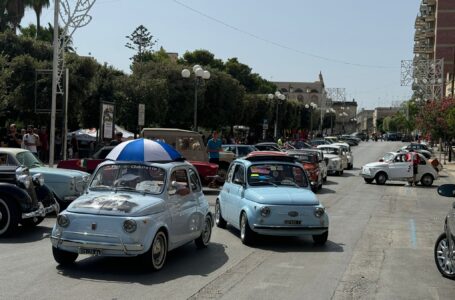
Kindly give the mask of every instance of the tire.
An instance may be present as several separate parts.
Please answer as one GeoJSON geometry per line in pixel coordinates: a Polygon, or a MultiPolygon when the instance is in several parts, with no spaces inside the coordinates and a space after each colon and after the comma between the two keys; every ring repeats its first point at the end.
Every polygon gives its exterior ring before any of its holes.
{"type": "Polygon", "coordinates": [[[52,253],[55,260],[59,265],[65,266],[70,265],[74,263],[78,256],[78,253],[69,252],[64,250],[59,249],[55,247],[52,247],[52,253]]]}
{"type": "Polygon", "coordinates": [[[212,230],[212,221],[210,216],[206,216],[204,223],[204,227],[201,233],[201,234],[195,241],[196,246],[200,249],[205,248],[207,247],[210,241],[212,230]]]}
{"type": "Polygon", "coordinates": [[[318,235],[313,235],[312,237],[315,244],[319,245],[323,245],[327,242],[328,236],[328,231],[325,232],[325,233],[318,235]]]}
{"type": "Polygon", "coordinates": [[[323,186],[322,181],[318,186],[318,190],[321,190],[323,186]]]}
{"type": "Polygon", "coordinates": [[[446,256],[448,256],[448,241],[446,235],[446,233],[442,233],[438,238],[435,244],[434,249],[434,257],[437,268],[441,275],[452,280],[455,279],[455,259],[450,259],[446,256]]]}
{"type": "Polygon", "coordinates": [[[313,193],[317,193],[318,189],[318,187],[313,185],[311,185],[311,190],[313,193]]]}
{"type": "Polygon", "coordinates": [[[248,245],[252,245],[254,242],[255,237],[255,233],[252,231],[249,225],[247,216],[245,212],[242,212],[240,218],[240,237],[243,244],[248,245]]]}
{"type": "Polygon", "coordinates": [[[371,184],[374,180],[373,178],[364,178],[364,180],[367,184],[371,184]]]}
{"type": "Polygon", "coordinates": [[[19,223],[20,213],[19,209],[15,203],[10,200],[4,198],[0,198],[0,237],[9,236],[16,232],[19,223]]]}
{"type": "Polygon", "coordinates": [[[142,265],[152,269],[154,271],[158,271],[162,269],[165,263],[167,255],[168,247],[168,242],[166,234],[163,230],[159,230],[156,234],[148,251],[140,256],[141,264],[142,265]]]}
{"type": "Polygon", "coordinates": [[[226,228],[227,223],[225,219],[222,216],[222,214],[220,204],[218,199],[216,200],[215,209],[215,223],[218,228],[222,228],[222,229],[226,228]]]}
{"type": "Polygon", "coordinates": [[[376,174],[375,178],[376,184],[380,185],[384,185],[386,183],[387,179],[387,175],[383,172],[378,172],[380,173],[376,174]]]}
{"type": "Polygon", "coordinates": [[[40,224],[44,219],[44,217],[33,217],[35,218],[30,218],[21,220],[21,225],[25,227],[30,228],[34,227],[40,224]]]}
{"type": "Polygon", "coordinates": [[[422,185],[428,187],[432,186],[433,182],[433,176],[429,174],[424,174],[421,178],[420,182],[421,182],[422,185]]]}
{"type": "Polygon", "coordinates": [[[348,170],[352,170],[353,168],[353,164],[349,164],[348,166],[348,170]]]}

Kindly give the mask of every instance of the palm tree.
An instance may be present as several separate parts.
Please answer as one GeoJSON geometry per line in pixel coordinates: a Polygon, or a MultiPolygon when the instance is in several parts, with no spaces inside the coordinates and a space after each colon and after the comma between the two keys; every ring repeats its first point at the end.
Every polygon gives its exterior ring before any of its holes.
{"type": "Polygon", "coordinates": [[[8,22],[11,26],[12,29],[15,34],[16,30],[19,26],[21,21],[24,16],[25,10],[25,8],[28,4],[30,0],[6,0],[6,8],[8,20],[8,22]]]}
{"type": "Polygon", "coordinates": [[[40,25],[40,18],[42,11],[43,8],[45,8],[49,7],[50,3],[50,1],[48,0],[28,0],[27,6],[32,7],[35,12],[37,21],[36,24],[37,29],[35,38],[37,37],[41,28],[40,25]]]}

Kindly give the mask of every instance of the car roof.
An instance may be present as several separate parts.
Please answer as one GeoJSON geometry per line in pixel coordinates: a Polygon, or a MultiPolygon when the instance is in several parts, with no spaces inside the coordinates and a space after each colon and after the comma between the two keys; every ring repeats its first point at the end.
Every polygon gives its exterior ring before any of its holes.
{"type": "Polygon", "coordinates": [[[29,151],[28,150],[20,148],[14,148],[4,147],[0,147],[0,151],[2,152],[16,155],[18,153],[25,152],[29,151]]]}

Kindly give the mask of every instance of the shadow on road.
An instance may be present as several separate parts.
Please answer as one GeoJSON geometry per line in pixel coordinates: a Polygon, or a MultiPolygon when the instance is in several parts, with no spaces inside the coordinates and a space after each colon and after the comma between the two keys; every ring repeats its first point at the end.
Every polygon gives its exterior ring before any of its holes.
{"type": "Polygon", "coordinates": [[[38,225],[38,226],[32,228],[28,228],[20,226],[18,227],[17,231],[13,236],[9,237],[1,238],[0,240],[0,244],[14,244],[29,243],[45,239],[49,237],[52,230],[52,228],[38,225]]]}
{"type": "Polygon", "coordinates": [[[330,194],[337,193],[334,190],[326,188],[323,186],[321,190],[317,191],[316,195],[317,194],[330,194]]]}
{"type": "Polygon", "coordinates": [[[334,181],[327,180],[327,181],[322,184],[324,185],[337,185],[338,183],[334,181]]]}
{"type": "Polygon", "coordinates": [[[150,285],[162,283],[170,281],[174,279],[190,275],[207,276],[221,267],[227,262],[228,258],[225,252],[225,245],[214,243],[210,243],[208,247],[204,249],[197,249],[193,242],[169,252],[164,268],[158,272],[154,272],[146,269],[134,258],[96,257],[89,257],[78,261],[73,265],[66,267],[57,266],[56,268],[61,275],[75,279],[88,280],[92,280],[108,282],[124,282],[137,283],[145,285],[150,285]]]}
{"type": "Polygon", "coordinates": [[[344,174],[338,177],[348,177],[357,176],[357,174],[349,173],[348,171],[344,171],[343,173],[344,174]]]}

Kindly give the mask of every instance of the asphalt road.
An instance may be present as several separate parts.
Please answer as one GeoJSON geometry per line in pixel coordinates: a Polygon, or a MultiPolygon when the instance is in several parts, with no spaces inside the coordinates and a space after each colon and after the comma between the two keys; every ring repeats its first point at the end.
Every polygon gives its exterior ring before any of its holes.
{"type": "MultiPolygon", "coordinates": [[[[43,224],[33,230],[22,231],[14,238],[0,239],[0,299],[234,299],[455,299],[455,282],[444,278],[439,275],[433,260],[433,248],[435,240],[442,231],[444,218],[452,203],[452,199],[440,197],[436,194],[436,185],[455,181],[442,172],[443,177],[436,181],[433,188],[407,187],[401,182],[388,182],[385,186],[367,185],[358,174],[362,164],[376,160],[386,152],[397,149],[403,144],[395,142],[367,142],[353,148],[355,157],[354,170],[348,171],[341,177],[331,176],[318,197],[327,208],[330,218],[329,240],[325,246],[315,246],[310,238],[261,238],[255,247],[244,246],[239,240],[239,232],[231,228],[224,230],[214,228],[211,245],[207,249],[199,250],[191,243],[170,253],[165,268],[157,273],[146,271],[136,264],[134,259],[127,259],[92,257],[80,257],[75,265],[69,268],[61,268],[54,262],[48,237],[55,218],[46,219],[43,224]]],[[[216,194],[212,193],[207,197],[213,205],[216,194]]]]}

